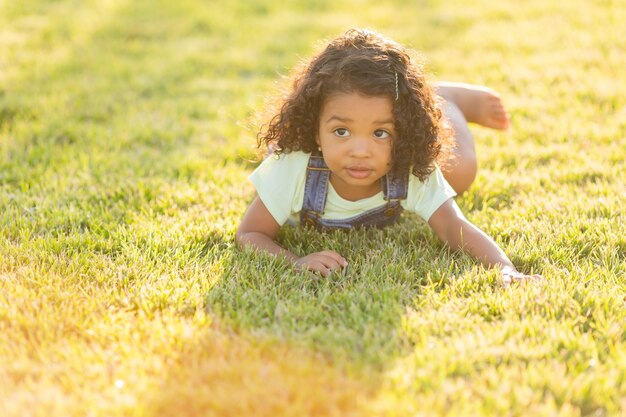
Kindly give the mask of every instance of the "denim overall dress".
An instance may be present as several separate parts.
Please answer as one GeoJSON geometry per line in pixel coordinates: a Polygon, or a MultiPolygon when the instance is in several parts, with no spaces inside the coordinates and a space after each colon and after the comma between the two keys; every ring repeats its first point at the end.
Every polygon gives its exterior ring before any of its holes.
{"type": "Polygon", "coordinates": [[[321,219],[325,207],[330,175],[330,171],[321,155],[313,153],[310,158],[307,166],[303,205],[300,215],[301,225],[313,227],[319,230],[324,229],[347,229],[361,227],[383,227],[395,222],[403,210],[400,201],[406,199],[408,190],[408,174],[399,178],[388,174],[381,178],[381,185],[386,203],[380,206],[346,219],[321,219]]]}

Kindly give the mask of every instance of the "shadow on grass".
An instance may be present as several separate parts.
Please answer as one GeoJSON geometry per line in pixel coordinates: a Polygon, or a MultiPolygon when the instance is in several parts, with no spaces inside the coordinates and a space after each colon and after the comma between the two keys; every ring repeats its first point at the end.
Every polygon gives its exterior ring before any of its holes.
{"type": "Polygon", "coordinates": [[[419,295],[422,286],[442,284],[449,276],[450,255],[441,257],[441,245],[437,244],[425,225],[409,218],[386,230],[365,230],[350,232],[334,232],[321,234],[302,228],[284,228],[279,236],[280,243],[295,253],[302,254],[328,249],[336,250],[347,259],[350,265],[344,270],[325,279],[308,272],[297,271],[285,261],[251,251],[238,252],[231,259],[231,264],[224,269],[224,274],[207,295],[206,307],[235,328],[244,329],[256,335],[265,335],[289,341],[292,345],[310,348],[323,353],[340,364],[345,361],[373,369],[381,369],[406,347],[401,332],[403,314],[419,295]]]}

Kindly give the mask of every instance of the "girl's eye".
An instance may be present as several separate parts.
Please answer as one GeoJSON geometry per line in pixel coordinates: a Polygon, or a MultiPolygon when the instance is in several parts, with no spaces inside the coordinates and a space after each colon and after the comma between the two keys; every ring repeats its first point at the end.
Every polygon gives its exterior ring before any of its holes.
{"type": "Polygon", "coordinates": [[[347,129],[343,128],[339,128],[335,130],[334,131],[335,135],[341,137],[345,137],[349,136],[349,132],[347,129]]]}
{"type": "Polygon", "coordinates": [[[377,130],[374,132],[374,136],[379,139],[385,139],[390,137],[391,136],[390,133],[384,130],[377,130]]]}

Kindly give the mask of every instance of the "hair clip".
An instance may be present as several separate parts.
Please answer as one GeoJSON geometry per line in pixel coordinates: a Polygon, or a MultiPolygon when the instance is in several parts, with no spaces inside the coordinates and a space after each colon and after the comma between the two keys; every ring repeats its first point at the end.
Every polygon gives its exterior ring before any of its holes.
{"type": "Polygon", "coordinates": [[[398,74],[396,71],[395,76],[395,94],[396,92],[395,100],[397,101],[399,97],[398,80],[398,74]]]}

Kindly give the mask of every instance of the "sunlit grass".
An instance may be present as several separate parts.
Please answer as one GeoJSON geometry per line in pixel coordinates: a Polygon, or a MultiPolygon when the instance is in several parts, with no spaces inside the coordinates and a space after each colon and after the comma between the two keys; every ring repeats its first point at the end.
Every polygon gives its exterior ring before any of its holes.
{"type": "Polygon", "coordinates": [[[626,411],[625,240],[626,138],[625,5],[609,1],[546,1],[506,2],[325,0],[273,2],[268,0],[211,2],[30,0],[0,3],[0,416],[295,415],[560,415],[623,415],[626,411]],[[319,40],[332,37],[352,26],[371,27],[421,51],[432,78],[485,84],[500,92],[512,114],[513,129],[505,134],[474,127],[481,169],[474,187],[456,200],[473,222],[495,237],[521,270],[542,273],[546,280],[536,287],[502,290],[496,275],[477,266],[469,257],[448,252],[423,222],[411,215],[389,229],[320,235],[290,228],[280,233],[280,242],[298,254],[333,247],[351,262],[345,273],[318,281],[279,260],[235,248],[232,235],[254,192],[246,178],[253,168],[255,133],[266,103],[284,86],[291,68],[319,47],[319,40]]]}

